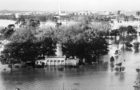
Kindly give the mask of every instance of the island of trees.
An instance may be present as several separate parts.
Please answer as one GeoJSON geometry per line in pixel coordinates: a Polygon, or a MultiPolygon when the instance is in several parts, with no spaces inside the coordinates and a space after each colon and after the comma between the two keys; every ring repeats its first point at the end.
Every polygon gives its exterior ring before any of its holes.
{"type": "Polygon", "coordinates": [[[79,58],[81,64],[91,64],[94,62],[99,62],[99,57],[108,53],[108,44],[107,40],[108,36],[121,36],[125,34],[123,33],[127,33],[128,35],[132,35],[137,33],[135,29],[131,26],[125,27],[118,28],[120,29],[110,31],[111,28],[109,23],[107,22],[109,21],[95,21],[94,23],[89,19],[91,18],[83,18],[81,22],[74,25],[69,26],[57,25],[59,23],[56,23],[56,27],[49,27],[45,28],[39,27],[40,25],[40,21],[36,19],[30,19],[26,20],[23,18],[17,19],[19,20],[17,21],[22,23],[20,23],[20,28],[16,29],[14,29],[14,25],[10,25],[6,28],[0,31],[2,35],[1,34],[1,38],[10,41],[10,43],[6,45],[5,44],[5,48],[2,52],[1,61],[4,63],[9,64],[13,64],[16,62],[28,62],[28,61],[32,62],[33,66],[34,66],[36,60],[38,60],[41,58],[45,58],[45,56],[53,56],[55,55],[56,45],[57,43],[61,44],[63,53],[67,58],[71,57],[75,57],[79,58]]]}

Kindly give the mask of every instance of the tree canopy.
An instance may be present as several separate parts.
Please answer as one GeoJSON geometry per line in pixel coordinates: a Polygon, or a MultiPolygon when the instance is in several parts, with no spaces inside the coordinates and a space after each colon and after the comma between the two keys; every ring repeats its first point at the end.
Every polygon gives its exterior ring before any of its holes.
{"type": "Polygon", "coordinates": [[[17,60],[25,62],[28,61],[34,61],[38,59],[40,57],[44,57],[46,54],[47,56],[54,55],[55,53],[56,43],[50,36],[46,37],[43,37],[42,35],[42,39],[39,39],[41,38],[36,35],[40,33],[35,33],[36,31],[37,30],[31,27],[22,27],[18,29],[7,39],[11,41],[11,43],[7,44],[5,47],[4,51],[2,53],[5,58],[6,58],[6,62],[10,62],[14,60],[17,60]]]}
{"type": "Polygon", "coordinates": [[[91,22],[85,23],[87,24],[81,23],[80,23],[70,26],[61,26],[54,28],[42,28],[38,27],[38,24],[35,24],[36,21],[32,20],[29,22],[32,24],[25,24],[25,27],[21,27],[14,32],[9,38],[10,42],[11,40],[12,42],[5,46],[5,51],[4,49],[3,54],[7,60],[13,61],[14,58],[14,60],[29,61],[34,61],[38,59],[40,57],[50,56],[55,55],[56,44],[58,43],[62,44],[62,50],[65,56],[66,55],[68,57],[75,57],[75,56],[81,60],[81,61],[84,59],[89,63],[97,60],[98,57],[107,53],[108,51],[108,44],[106,40],[98,34],[98,32],[109,29],[109,26],[105,26],[107,25],[105,23],[103,27],[102,24],[98,24],[94,26],[91,22]]]}

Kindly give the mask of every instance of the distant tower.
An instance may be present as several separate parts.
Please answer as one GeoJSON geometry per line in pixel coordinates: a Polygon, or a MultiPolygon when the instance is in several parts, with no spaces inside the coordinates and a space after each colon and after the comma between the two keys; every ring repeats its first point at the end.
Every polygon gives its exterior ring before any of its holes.
{"type": "Polygon", "coordinates": [[[55,53],[57,57],[62,57],[63,56],[62,49],[62,45],[59,43],[57,43],[56,48],[56,53],[55,53]]]}

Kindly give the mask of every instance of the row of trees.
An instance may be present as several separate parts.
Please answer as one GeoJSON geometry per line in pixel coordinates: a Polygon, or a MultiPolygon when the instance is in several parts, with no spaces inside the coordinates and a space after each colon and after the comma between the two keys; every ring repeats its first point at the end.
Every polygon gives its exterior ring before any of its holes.
{"type": "Polygon", "coordinates": [[[12,15],[0,15],[0,19],[4,19],[11,20],[16,20],[16,18],[14,14],[10,14],[12,15]]]}
{"type": "Polygon", "coordinates": [[[84,62],[90,63],[98,60],[99,56],[106,54],[108,51],[108,44],[105,39],[105,38],[99,36],[97,32],[97,28],[91,28],[91,27],[87,25],[79,24],[67,27],[59,26],[61,27],[53,28],[41,28],[37,27],[40,25],[31,25],[35,22],[37,22],[33,20],[28,22],[31,24],[25,24],[25,27],[20,27],[22,28],[16,29],[12,34],[11,33],[7,39],[11,41],[12,42],[8,44],[5,46],[5,50],[1,53],[3,53],[3,60],[7,62],[8,63],[10,63],[14,61],[19,61],[28,62],[26,61],[36,62],[34,61],[40,58],[44,58],[46,56],[51,56],[55,55],[56,44],[58,43],[62,44],[62,50],[64,55],[66,55],[66,57],[75,57],[75,56],[79,58],[81,62],[84,60],[86,61],[84,62]]]}
{"type": "Polygon", "coordinates": [[[136,35],[137,33],[136,29],[132,26],[129,26],[125,27],[123,26],[118,29],[112,30],[110,34],[112,36],[116,36],[121,35],[122,36],[127,34],[128,35],[136,35]]]}
{"type": "MultiPolygon", "coordinates": [[[[56,42],[56,41],[52,39],[53,38],[46,36],[47,37],[43,37],[43,35],[41,40],[40,37],[37,36],[35,32],[37,31],[36,27],[33,27],[26,25],[26,27],[22,27],[18,29],[14,30],[15,31],[11,34],[8,35],[10,36],[6,38],[6,39],[11,41],[12,42],[6,45],[5,44],[5,48],[3,52],[2,51],[2,56],[3,62],[7,63],[11,64],[9,63],[20,62],[25,62],[29,61],[34,63],[35,61],[36,60],[40,58],[44,58],[44,56],[49,55],[47,56],[53,55],[55,54],[56,42]]],[[[5,37],[5,32],[4,35],[5,37]]]]}
{"type": "Polygon", "coordinates": [[[75,56],[79,58],[81,61],[81,63],[84,59],[85,61],[85,62],[89,63],[94,62],[98,60],[99,56],[106,54],[107,54],[108,50],[108,44],[105,39],[105,38],[99,36],[96,30],[98,30],[93,28],[92,28],[86,25],[84,26],[80,24],[78,25],[77,25],[70,27],[65,28],[64,30],[63,26],[61,30],[61,27],[59,31],[58,29],[55,34],[58,34],[56,35],[58,40],[56,41],[60,41],[62,44],[62,49],[64,54],[68,57],[75,57],[75,56]]]}

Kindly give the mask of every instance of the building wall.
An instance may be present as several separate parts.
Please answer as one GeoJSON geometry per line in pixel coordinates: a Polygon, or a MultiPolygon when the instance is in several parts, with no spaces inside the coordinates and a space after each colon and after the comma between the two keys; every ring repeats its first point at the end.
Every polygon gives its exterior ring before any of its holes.
{"type": "Polygon", "coordinates": [[[79,62],[79,60],[77,59],[67,59],[66,61],[65,57],[50,57],[52,58],[47,58],[44,60],[37,60],[36,63],[38,65],[42,65],[43,62],[45,65],[49,65],[49,66],[53,65],[57,65],[55,66],[60,65],[67,65],[67,66],[71,65],[76,66],[79,62]]]}
{"type": "Polygon", "coordinates": [[[61,57],[63,58],[46,58],[46,65],[65,65],[65,58],[61,57]]]}
{"type": "Polygon", "coordinates": [[[65,57],[59,57],[61,58],[57,57],[52,58],[54,57],[50,58],[46,58],[45,60],[40,60],[36,61],[37,66],[38,65],[42,65],[43,62],[45,65],[65,65],[65,57]]]}
{"type": "Polygon", "coordinates": [[[76,66],[79,62],[79,60],[77,59],[68,59],[65,61],[65,65],[71,65],[76,66]]]}

